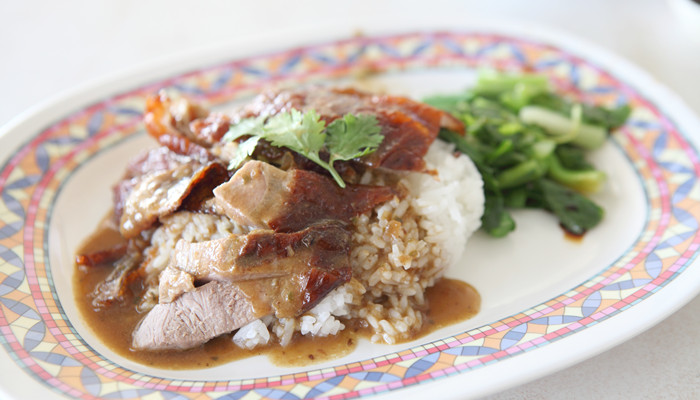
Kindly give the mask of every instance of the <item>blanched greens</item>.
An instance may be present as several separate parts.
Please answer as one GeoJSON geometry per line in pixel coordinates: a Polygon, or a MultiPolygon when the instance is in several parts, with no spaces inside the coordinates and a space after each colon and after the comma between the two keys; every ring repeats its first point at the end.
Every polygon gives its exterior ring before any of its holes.
{"type": "Polygon", "coordinates": [[[552,92],[546,77],[535,75],[507,75],[490,73],[481,75],[476,86],[464,93],[452,96],[437,96],[425,99],[426,103],[449,112],[465,123],[467,134],[462,136],[444,129],[439,134],[440,139],[455,144],[458,150],[470,156],[483,177],[486,202],[481,228],[493,236],[503,237],[516,228],[508,209],[534,207],[552,212],[559,220],[562,227],[573,234],[580,235],[597,225],[603,217],[603,210],[584,195],[599,190],[605,179],[605,174],[597,170],[586,161],[585,152],[602,147],[611,130],[623,125],[630,113],[630,108],[626,105],[613,109],[572,102],[552,92]]]}

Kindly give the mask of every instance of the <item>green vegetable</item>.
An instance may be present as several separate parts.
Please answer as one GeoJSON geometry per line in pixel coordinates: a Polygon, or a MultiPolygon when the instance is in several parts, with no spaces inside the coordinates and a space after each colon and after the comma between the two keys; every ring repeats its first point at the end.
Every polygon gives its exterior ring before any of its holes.
{"type": "Polygon", "coordinates": [[[595,193],[600,189],[605,180],[605,173],[594,169],[568,169],[564,167],[557,157],[551,157],[548,173],[549,177],[561,184],[582,193],[595,193]]]}
{"type": "Polygon", "coordinates": [[[233,141],[245,136],[250,136],[244,142],[240,143],[228,169],[236,169],[248,157],[252,154],[260,140],[265,140],[274,146],[287,148],[304,156],[327,170],[341,187],[345,187],[345,183],[333,166],[334,161],[349,160],[375,152],[383,138],[376,117],[369,115],[358,115],[346,114],[343,118],[337,119],[327,126],[313,110],[302,113],[294,109],[289,112],[280,113],[269,118],[253,118],[245,119],[230,127],[229,132],[223,137],[223,141],[233,141]],[[328,162],[322,158],[321,153],[328,155],[328,162]]]}
{"type": "Polygon", "coordinates": [[[439,139],[455,144],[456,148],[470,157],[479,170],[484,181],[485,209],[481,228],[495,237],[505,236],[516,227],[508,209],[517,208],[539,208],[552,212],[559,220],[562,227],[575,234],[581,234],[600,223],[604,211],[582,194],[598,191],[605,181],[605,174],[593,168],[585,157],[586,152],[598,148],[604,144],[611,131],[624,123],[631,111],[627,105],[611,109],[572,102],[552,92],[546,78],[538,75],[507,75],[492,73],[483,73],[472,90],[452,96],[437,96],[426,99],[427,103],[451,113],[465,123],[467,134],[462,136],[444,129],[439,134],[439,139]]]}
{"type": "Polygon", "coordinates": [[[541,192],[545,208],[553,212],[558,218],[563,228],[568,231],[576,235],[581,235],[598,224],[601,220],[603,216],[603,210],[591,200],[573,190],[548,179],[542,179],[537,184],[538,188],[541,192]]]}
{"type": "Polygon", "coordinates": [[[326,143],[329,153],[329,164],[332,168],[333,163],[338,160],[349,160],[369,154],[375,151],[381,143],[384,136],[380,134],[381,129],[375,116],[366,115],[358,117],[352,114],[346,114],[343,118],[334,120],[326,129],[327,135],[326,143]]]}

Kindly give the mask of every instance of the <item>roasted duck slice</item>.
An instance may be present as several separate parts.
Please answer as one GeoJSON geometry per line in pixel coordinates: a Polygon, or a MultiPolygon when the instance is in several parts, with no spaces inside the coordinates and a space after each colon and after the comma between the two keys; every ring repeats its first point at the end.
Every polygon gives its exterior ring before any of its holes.
{"type": "MultiPolygon", "coordinates": [[[[241,281],[262,281],[260,290],[268,290],[267,285],[273,285],[275,294],[269,297],[273,302],[278,317],[288,317],[297,315],[307,310],[334,288],[350,280],[349,252],[351,235],[344,224],[337,221],[324,221],[301,231],[290,233],[276,233],[270,230],[258,230],[245,235],[231,235],[222,239],[196,243],[179,241],[172,257],[170,267],[183,271],[191,275],[195,281],[219,280],[236,282],[241,281]]],[[[159,287],[160,293],[168,293],[168,288],[159,287]]]]}
{"type": "Polygon", "coordinates": [[[255,293],[254,297],[249,296],[251,292],[240,288],[246,284],[212,281],[180,296],[173,302],[156,305],[140,322],[133,333],[132,340],[132,347],[137,350],[187,349],[204,343],[215,337],[237,329],[272,312],[269,302],[265,298],[265,293],[255,293]]]}
{"type": "Polygon", "coordinates": [[[161,144],[177,154],[186,155],[197,159],[201,162],[212,161],[213,157],[203,145],[198,143],[196,136],[189,128],[190,123],[199,118],[204,118],[209,115],[209,111],[198,105],[183,98],[173,100],[162,90],[156,95],[147,98],[144,120],[148,133],[161,144]]]}
{"type": "Polygon", "coordinates": [[[142,260],[141,253],[132,251],[122,256],[115,264],[114,268],[103,282],[97,285],[93,293],[93,298],[92,303],[94,308],[100,308],[110,304],[115,301],[121,300],[125,290],[127,290],[130,275],[139,265],[142,260]]]}
{"type": "Polygon", "coordinates": [[[171,260],[171,266],[191,274],[198,280],[211,279],[238,281],[284,276],[294,273],[300,269],[317,268],[332,270],[347,267],[349,262],[350,233],[344,224],[337,221],[324,221],[297,232],[287,233],[278,233],[271,230],[257,230],[245,235],[231,235],[222,239],[193,243],[182,240],[178,242],[171,260]]]}
{"type": "Polygon", "coordinates": [[[115,191],[115,210],[120,207],[119,227],[123,236],[128,239],[134,237],[144,230],[150,228],[156,222],[159,217],[167,215],[181,208],[194,210],[202,201],[211,196],[213,188],[228,179],[228,173],[225,167],[217,163],[205,165],[192,161],[191,162],[177,165],[171,169],[157,171],[138,177],[123,181],[129,183],[118,185],[115,191]]]}
{"type": "Polygon", "coordinates": [[[302,229],[316,222],[328,219],[342,220],[348,222],[353,217],[373,209],[377,205],[390,200],[397,195],[397,190],[387,186],[350,185],[344,189],[335,184],[331,179],[311,171],[295,169],[284,171],[266,163],[252,160],[247,162],[229,181],[214,189],[214,203],[221,211],[239,224],[282,232],[290,232],[302,229]]]}
{"type": "Polygon", "coordinates": [[[166,297],[142,319],[133,336],[133,348],[149,350],[192,348],[219,335],[230,332],[256,319],[272,314],[279,318],[295,317],[309,310],[335,288],[350,280],[349,251],[350,233],[339,222],[327,222],[292,234],[267,231],[255,231],[247,235],[232,235],[224,239],[191,244],[184,241],[179,242],[170,267],[161,274],[159,293],[166,297]],[[196,281],[209,283],[195,288],[196,281]]]}

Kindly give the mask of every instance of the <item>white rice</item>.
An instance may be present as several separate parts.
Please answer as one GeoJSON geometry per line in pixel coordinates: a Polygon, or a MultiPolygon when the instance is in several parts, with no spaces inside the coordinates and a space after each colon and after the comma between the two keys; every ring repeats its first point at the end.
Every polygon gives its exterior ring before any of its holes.
{"type": "Polygon", "coordinates": [[[458,157],[449,156],[455,150],[453,145],[437,140],[431,147],[425,157],[428,168],[438,171],[438,176],[434,177],[426,174],[412,173],[406,179],[413,198],[411,205],[418,214],[422,216],[421,227],[426,230],[425,241],[441,245],[445,252],[445,257],[450,266],[460,259],[468,239],[480,226],[480,220],[484,210],[483,182],[477,169],[468,157],[462,154],[458,157]]]}

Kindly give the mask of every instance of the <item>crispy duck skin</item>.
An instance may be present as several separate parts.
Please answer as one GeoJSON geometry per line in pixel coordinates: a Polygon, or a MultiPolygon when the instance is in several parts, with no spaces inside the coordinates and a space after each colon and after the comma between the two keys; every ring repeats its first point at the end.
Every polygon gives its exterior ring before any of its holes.
{"type": "Polygon", "coordinates": [[[302,229],[317,221],[328,219],[348,221],[353,217],[373,209],[377,205],[390,200],[398,194],[395,189],[385,186],[350,185],[343,189],[330,179],[314,172],[296,169],[284,171],[264,162],[252,160],[243,165],[229,181],[214,189],[214,202],[222,212],[240,224],[262,228],[270,228],[280,232],[290,232],[302,229]]]}
{"type": "Polygon", "coordinates": [[[127,243],[120,243],[107,248],[88,253],[84,253],[76,255],[76,264],[79,265],[90,267],[107,264],[118,260],[126,254],[127,248],[127,243]]]}
{"type": "MultiPolygon", "coordinates": [[[[113,212],[114,220],[118,224],[122,216],[126,202],[136,185],[150,175],[159,173],[167,175],[168,171],[171,173],[184,165],[192,165],[193,170],[197,170],[204,165],[191,157],[178,154],[170,150],[165,145],[144,152],[129,162],[123,178],[112,187],[113,200],[113,212]]],[[[225,181],[229,178],[228,172],[223,165],[211,166],[207,173],[192,178],[198,181],[192,183],[198,186],[192,195],[199,199],[211,196],[211,190],[217,185],[225,181]],[[205,192],[209,188],[208,194],[205,192]]],[[[195,205],[193,200],[188,202],[188,209],[192,209],[195,205]]]]}

